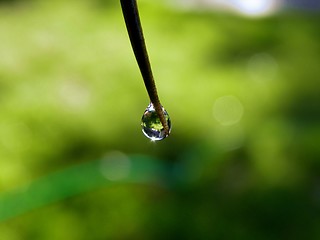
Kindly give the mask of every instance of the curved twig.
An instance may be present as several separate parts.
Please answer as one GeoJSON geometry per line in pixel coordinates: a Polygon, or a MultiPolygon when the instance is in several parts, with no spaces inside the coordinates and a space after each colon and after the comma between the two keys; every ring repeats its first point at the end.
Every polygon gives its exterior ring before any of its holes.
{"type": "Polygon", "coordinates": [[[138,8],[136,0],[120,0],[121,5],[126,25],[131,43],[132,47],[144,81],[145,86],[147,90],[150,100],[153,105],[158,116],[163,126],[167,136],[169,135],[169,127],[165,118],[163,109],[158,96],[156,87],[152,72],[150,63],[143,34],[142,28],[139,15],[138,8]]]}

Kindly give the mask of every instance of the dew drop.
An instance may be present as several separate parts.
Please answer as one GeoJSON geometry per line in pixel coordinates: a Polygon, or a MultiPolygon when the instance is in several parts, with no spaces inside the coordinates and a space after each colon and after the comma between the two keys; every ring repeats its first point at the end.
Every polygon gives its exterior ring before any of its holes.
{"type": "MultiPolygon", "coordinates": [[[[146,109],[142,117],[141,125],[142,127],[142,131],[146,137],[154,141],[162,140],[168,136],[158,116],[152,103],[150,103],[146,109]]],[[[169,133],[171,130],[171,123],[170,118],[167,112],[164,108],[162,108],[169,128],[169,133]]]]}

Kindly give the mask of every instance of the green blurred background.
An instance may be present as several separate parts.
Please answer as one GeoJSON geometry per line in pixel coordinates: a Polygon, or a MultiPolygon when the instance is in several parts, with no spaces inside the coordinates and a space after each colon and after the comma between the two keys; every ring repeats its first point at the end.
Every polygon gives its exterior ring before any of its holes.
{"type": "Polygon", "coordinates": [[[90,0],[70,1],[2,1],[0,11],[0,240],[155,239],[320,239],[320,103],[319,77],[320,47],[319,16],[318,12],[286,11],[265,18],[250,18],[230,13],[177,8],[160,2],[143,0],[139,1],[145,36],[161,100],[171,117],[173,127],[171,137],[161,142],[151,142],[143,136],[140,126],[141,116],[148,104],[148,98],[131,49],[118,1],[90,0]]]}

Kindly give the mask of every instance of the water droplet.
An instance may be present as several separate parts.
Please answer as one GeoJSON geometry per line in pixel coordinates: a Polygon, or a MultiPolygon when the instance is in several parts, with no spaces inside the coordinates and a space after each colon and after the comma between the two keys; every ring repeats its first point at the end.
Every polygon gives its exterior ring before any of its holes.
{"type": "MultiPolygon", "coordinates": [[[[141,121],[142,131],[145,136],[153,141],[155,141],[162,140],[168,136],[158,116],[152,103],[150,103],[146,109],[142,117],[142,123],[141,121]]],[[[164,113],[169,129],[169,133],[171,129],[171,122],[168,114],[166,110],[163,108],[164,113]]]]}

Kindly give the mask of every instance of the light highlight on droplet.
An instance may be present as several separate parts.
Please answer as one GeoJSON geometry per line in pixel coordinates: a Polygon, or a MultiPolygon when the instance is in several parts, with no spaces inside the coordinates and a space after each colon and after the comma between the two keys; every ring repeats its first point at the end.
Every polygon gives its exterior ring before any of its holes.
{"type": "MultiPolygon", "coordinates": [[[[162,140],[168,136],[158,116],[152,103],[150,103],[146,109],[142,117],[141,123],[142,129],[142,131],[146,137],[150,139],[151,141],[155,141],[162,140]]],[[[163,108],[165,118],[167,122],[167,124],[169,128],[169,133],[171,130],[171,123],[170,118],[167,112],[163,107],[162,110],[163,108]]]]}

